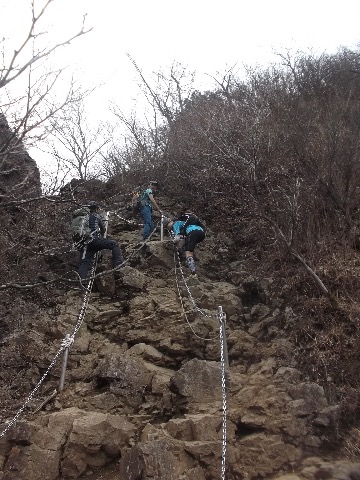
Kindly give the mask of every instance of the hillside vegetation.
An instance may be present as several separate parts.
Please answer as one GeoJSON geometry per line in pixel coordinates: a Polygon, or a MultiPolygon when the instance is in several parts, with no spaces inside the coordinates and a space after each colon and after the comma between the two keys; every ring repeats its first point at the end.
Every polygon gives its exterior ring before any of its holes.
{"type": "MultiPolygon", "coordinates": [[[[243,80],[230,72],[219,81],[217,90],[185,96],[181,76],[174,74],[167,85],[168,89],[149,90],[154,113],[160,120],[152,128],[128,121],[130,140],[125,151],[117,144],[103,161],[108,167],[107,179],[73,180],[53,196],[42,196],[38,170],[21,143],[2,118],[0,137],[0,208],[3,225],[0,235],[0,314],[1,341],[5,344],[16,334],[33,326],[31,318],[39,309],[56,311],[58,296],[67,295],[75,286],[76,253],[70,251],[70,222],[72,209],[90,199],[99,200],[106,209],[114,210],[123,218],[130,219],[129,205],[133,188],[154,178],[160,181],[159,203],[165,202],[167,213],[174,215],[185,209],[194,210],[205,221],[212,240],[206,246],[206,262],[201,265],[208,280],[224,281],[240,286],[234,279],[241,266],[248,274],[241,281],[241,301],[247,315],[252,315],[262,293],[259,289],[259,280],[270,279],[273,305],[295,315],[280,315],[275,324],[276,328],[259,334],[259,342],[281,337],[292,343],[294,364],[306,380],[323,386],[328,403],[341,405],[340,417],[331,437],[332,448],[346,442],[350,457],[359,454],[359,437],[347,437],[349,430],[359,432],[360,394],[359,280],[360,262],[360,52],[343,49],[336,54],[316,56],[301,54],[279,56],[279,63],[266,70],[250,70],[243,80]]],[[[10,363],[5,349],[1,357],[3,382],[10,382],[15,370],[24,377],[1,394],[8,397],[5,414],[9,415],[34,384],[33,355],[19,347],[10,363]]],[[[121,225],[115,231],[121,243],[121,225]]],[[[144,90],[151,88],[144,78],[144,90]]],[[[125,257],[131,248],[125,243],[125,257]]]]}
{"type": "Polygon", "coordinates": [[[214,251],[213,266],[226,277],[227,261],[245,259],[256,275],[266,275],[276,278],[279,293],[303,315],[303,321],[292,326],[290,332],[300,356],[299,360],[309,376],[321,381],[337,400],[347,398],[346,404],[351,409],[358,410],[359,364],[358,345],[359,265],[360,153],[360,52],[343,49],[336,54],[316,56],[304,53],[279,55],[279,63],[265,70],[260,69],[248,70],[246,78],[240,79],[231,71],[218,81],[218,90],[204,93],[194,92],[186,98],[184,71],[175,66],[164,82],[155,91],[143,77],[144,88],[151,100],[156,115],[164,120],[159,128],[147,129],[134,122],[131,126],[132,151],[118,155],[118,180],[124,189],[153,177],[161,179],[163,193],[173,199],[175,205],[195,210],[218,232],[222,232],[228,253],[226,260],[214,251]]]}

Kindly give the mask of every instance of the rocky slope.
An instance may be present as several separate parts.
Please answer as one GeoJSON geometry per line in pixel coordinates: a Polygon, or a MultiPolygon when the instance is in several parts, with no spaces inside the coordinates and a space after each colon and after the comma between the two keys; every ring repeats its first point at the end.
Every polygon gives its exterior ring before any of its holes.
{"type": "MultiPolygon", "coordinates": [[[[92,480],[173,480],[248,479],[273,478],[278,480],[323,479],[354,480],[360,477],[360,462],[335,441],[340,407],[329,402],[322,387],[304,378],[297,368],[296,354],[287,331],[298,320],[295,311],[278,295],[271,278],[255,278],[240,259],[226,265],[226,280],[218,275],[214,266],[214,251],[220,258],[227,243],[210,232],[205,242],[197,248],[198,281],[189,280],[184,266],[185,283],[180,271],[175,269],[173,246],[170,241],[160,242],[158,236],[143,248],[138,249],[139,231],[112,219],[112,236],[120,241],[126,258],[130,259],[120,275],[105,275],[96,279],[84,320],[70,351],[64,390],[49,399],[59,384],[61,356],[24,413],[0,440],[0,480],[58,480],[85,478],[92,480]],[[226,314],[226,330],[230,365],[226,372],[226,388],[227,438],[223,442],[223,398],[218,306],[222,306],[226,314]],[[226,475],[222,477],[222,462],[226,445],[226,475]]],[[[8,358],[8,365],[2,364],[2,378],[7,387],[1,389],[3,430],[13,413],[19,408],[55,356],[65,335],[72,333],[83,304],[83,292],[70,287],[53,299],[52,306],[39,310],[28,305],[21,313],[22,323],[2,342],[2,358],[8,358]]],[[[111,266],[107,252],[98,273],[111,266]]]]}

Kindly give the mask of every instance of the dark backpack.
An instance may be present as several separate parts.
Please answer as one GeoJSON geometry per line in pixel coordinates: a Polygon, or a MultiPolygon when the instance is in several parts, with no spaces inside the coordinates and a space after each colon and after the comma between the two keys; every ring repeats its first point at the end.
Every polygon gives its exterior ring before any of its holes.
{"type": "Polygon", "coordinates": [[[185,222],[181,229],[180,233],[184,236],[186,228],[190,225],[196,225],[202,228],[205,234],[206,228],[204,224],[199,218],[197,215],[191,212],[186,212],[181,215],[178,220],[183,221],[185,222]]]}
{"type": "Polygon", "coordinates": [[[132,197],[131,204],[134,217],[135,216],[139,215],[142,204],[142,191],[139,186],[139,188],[132,193],[132,197]]]}
{"type": "Polygon", "coordinates": [[[71,225],[72,238],[74,245],[78,250],[83,248],[94,239],[94,232],[91,231],[89,225],[90,209],[83,207],[78,209],[73,212],[73,219],[71,225]]]}

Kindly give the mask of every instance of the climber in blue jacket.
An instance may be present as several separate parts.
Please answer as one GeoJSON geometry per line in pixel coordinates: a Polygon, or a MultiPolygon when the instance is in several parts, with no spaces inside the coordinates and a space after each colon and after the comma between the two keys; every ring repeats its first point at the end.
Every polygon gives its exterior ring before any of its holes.
{"type": "Polygon", "coordinates": [[[197,244],[201,242],[205,239],[205,232],[204,227],[196,224],[192,223],[191,219],[183,220],[178,220],[174,221],[168,218],[164,218],[163,223],[164,227],[168,229],[174,236],[173,240],[175,245],[178,244],[182,237],[185,239],[185,254],[186,262],[192,275],[196,275],[196,268],[194,258],[194,251],[197,244]]]}

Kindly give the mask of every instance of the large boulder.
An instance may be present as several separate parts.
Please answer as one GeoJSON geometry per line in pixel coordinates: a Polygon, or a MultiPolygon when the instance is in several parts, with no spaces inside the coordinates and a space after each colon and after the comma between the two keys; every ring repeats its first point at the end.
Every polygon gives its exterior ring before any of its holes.
{"type": "Polygon", "coordinates": [[[1,480],[56,480],[60,478],[69,479],[76,479],[93,468],[103,466],[120,458],[123,452],[127,450],[133,441],[135,430],[134,426],[123,417],[106,413],[88,412],[75,408],[71,408],[40,417],[35,421],[30,422],[26,421],[20,422],[6,434],[6,438],[0,444],[0,456],[3,460],[3,466],[1,480]]]}

